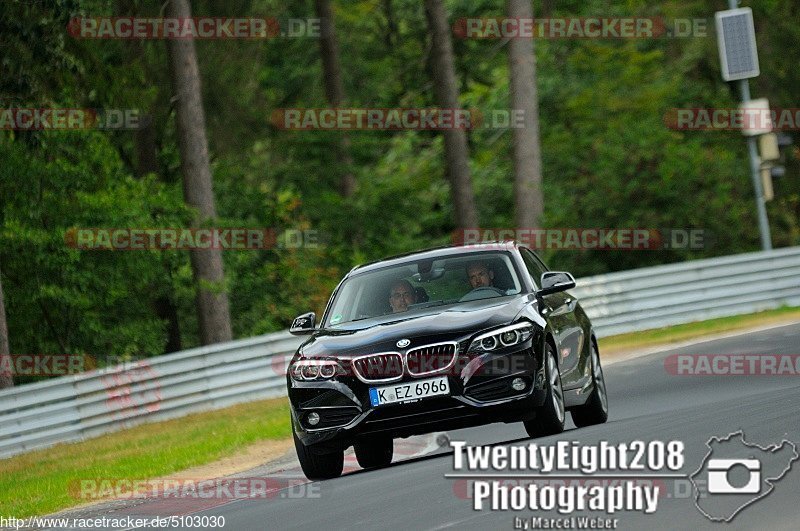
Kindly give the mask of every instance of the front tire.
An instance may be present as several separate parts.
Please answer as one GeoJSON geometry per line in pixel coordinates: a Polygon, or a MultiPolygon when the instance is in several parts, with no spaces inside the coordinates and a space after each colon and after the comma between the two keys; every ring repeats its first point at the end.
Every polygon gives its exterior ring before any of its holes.
{"type": "Polygon", "coordinates": [[[608,417],[608,405],[607,392],[603,373],[597,348],[594,341],[591,341],[591,350],[592,376],[594,387],[592,393],[585,404],[571,410],[572,420],[578,428],[605,423],[608,417]]]}
{"type": "Polygon", "coordinates": [[[329,479],[338,477],[342,474],[344,461],[344,450],[335,451],[324,453],[315,453],[301,442],[293,431],[293,437],[297,455],[303,472],[308,479],[315,480],[329,479]]]}
{"type": "Polygon", "coordinates": [[[545,367],[545,376],[548,383],[548,393],[544,403],[537,411],[533,419],[524,421],[525,428],[529,436],[533,438],[558,434],[564,431],[565,414],[564,395],[561,382],[560,373],[556,360],[554,350],[550,343],[546,343],[544,359],[545,367]]]}
{"type": "Polygon", "coordinates": [[[393,456],[393,439],[390,437],[365,437],[355,442],[354,447],[354,451],[358,462],[361,467],[365,469],[369,469],[386,467],[391,463],[393,456]]]}

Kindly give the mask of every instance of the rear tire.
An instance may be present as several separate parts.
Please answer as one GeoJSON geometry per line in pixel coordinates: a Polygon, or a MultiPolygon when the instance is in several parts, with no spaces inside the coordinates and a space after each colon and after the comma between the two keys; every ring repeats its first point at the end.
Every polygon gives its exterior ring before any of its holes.
{"type": "Polygon", "coordinates": [[[329,479],[338,477],[342,474],[344,461],[344,450],[340,450],[326,453],[315,453],[309,448],[302,443],[293,431],[293,437],[297,455],[303,472],[308,479],[315,480],[329,479]]]}
{"type": "Polygon", "coordinates": [[[391,463],[393,456],[393,439],[390,437],[366,437],[356,441],[354,445],[354,449],[357,460],[360,466],[365,469],[380,468],[387,466],[391,463]]]}
{"type": "Polygon", "coordinates": [[[537,411],[533,419],[524,421],[525,428],[529,436],[533,438],[558,434],[564,431],[565,414],[564,395],[561,383],[560,372],[557,364],[553,347],[546,342],[544,359],[545,367],[545,377],[548,384],[547,389],[548,393],[544,403],[537,411]]]}
{"type": "Polygon", "coordinates": [[[592,340],[591,345],[592,380],[593,379],[594,388],[589,398],[585,404],[571,410],[572,420],[578,428],[605,423],[608,417],[608,407],[606,386],[597,348],[592,340]]]}

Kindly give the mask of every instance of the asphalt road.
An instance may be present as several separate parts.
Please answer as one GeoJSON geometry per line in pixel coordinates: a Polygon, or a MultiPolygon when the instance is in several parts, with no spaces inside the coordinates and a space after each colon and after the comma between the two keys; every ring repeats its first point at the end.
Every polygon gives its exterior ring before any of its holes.
{"type": "MultiPolygon", "coordinates": [[[[698,468],[707,454],[706,442],[713,436],[721,437],[742,429],[748,442],[765,446],[786,439],[800,444],[800,376],[676,376],[665,370],[665,359],[672,354],[800,354],[800,324],[703,343],[607,365],[605,369],[610,403],[610,418],[606,424],[577,430],[571,423],[562,435],[535,440],[541,445],[569,439],[586,443],[605,441],[617,443],[635,440],[679,440],[685,443],[685,467],[680,471],[688,475],[698,468]]],[[[313,497],[282,495],[260,500],[236,500],[195,514],[223,516],[228,530],[275,529],[513,529],[514,517],[527,520],[533,516],[560,518],[564,516],[554,512],[474,510],[462,482],[444,477],[454,469],[452,452],[441,450],[432,455],[400,461],[385,469],[374,471],[353,471],[337,479],[314,484],[313,497]]],[[[799,460],[767,496],[744,509],[729,524],[713,523],[701,514],[687,490],[688,480],[666,480],[656,513],[648,515],[638,512],[619,512],[609,517],[618,519],[618,529],[799,529],[800,464],[799,460]]],[[[494,424],[485,427],[449,432],[450,440],[464,440],[472,444],[499,445],[521,445],[530,443],[521,425],[494,424]]],[[[605,513],[581,512],[586,516],[605,516],[605,513]]],[[[165,517],[171,508],[163,507],[165,517]]]]}

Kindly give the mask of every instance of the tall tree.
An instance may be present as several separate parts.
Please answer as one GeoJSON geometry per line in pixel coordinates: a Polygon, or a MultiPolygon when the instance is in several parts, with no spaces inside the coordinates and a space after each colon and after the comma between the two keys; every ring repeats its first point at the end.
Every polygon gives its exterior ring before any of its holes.
{"type": "Polygon", "coordinates": [[[13,387],[13,374],[8,374],[3,372],[3,368],[12,366],[9,362],[10,350],[9,346],[8,333],[5,310],[4,297],[2,286],[2,278],[0,274],[0,389],[13,387]]]}
{"type": "MultiPolygon", "coordinates": [[[[170,71],[176,103],[178,143],[182,168],[184,198],[187,203],[199,212],[193,224],[197,226],[216,219],[216,214],[201,92],[201,83],[194,43],[192,38],[167,40],[170,63],[170,71]]],[[[226,291],[221,251],[217,249],[190,250],[191,263],[197,291],[197,308],[201,345],[232,340],[228,295],[226,291]]],[[[184,19],[192,17],[189,0],[169,0],[168,16],[184,19]]]]}
{"type": "MultiPolygon", "coordinates": [[[[453,52],[447,16],[442,0],[425,0],[425,10],[432,41],[432,63],[434,90],[438,104],[443,109],[460,109],[454,66],[453,52]]],[[[478,221],[473,192],[466,133],[463,129],[450,128],[444,130],[446,169],[451,188],[451,194],[455,209],[456,225],[460,228],[474,228],[478,226],[478,221]]]]}
{"type": "Polygon", "coordinates": [[[392,3],[392,0],[382,0],[383,11],[386,19],[385,38],[385,43],[388,48],[392,48],[397,41],[398,31],[399,30],[392,3]]]}
{"type": "MultiPolygon", "coordinates": [[[[510,109],[523,112],[524,127],[512,128],[513,142],[515,212],[515,221],[518,228],[536,228],[541,221],[544,208],[542,185],[540,137],[537,88],[536,83],[536,64],[533,39],[512,38],[509,43],[510,83],[510,109]]],[[[533,19],[532,0],[507,0],[507,16],[514,19],[533,19]]]]}
{"type": "MultiPolygon", "coordinates": [[[[335,108],[341,106],[345,100],[342,82],[339,49],[336,36],[334,18],[331,6],[330,0],[315,0],[316,15],[320,20],[320,35],[319,42],[326,96],[330,105],[335,108]]],[[[342,132],[338,139],[337,153],[340,165],[341,176],[339,186],[341,195],[346,198],[352,196],[355,188],[355,179],[352,168],[351,144],[350,137],[342,132]]]]}

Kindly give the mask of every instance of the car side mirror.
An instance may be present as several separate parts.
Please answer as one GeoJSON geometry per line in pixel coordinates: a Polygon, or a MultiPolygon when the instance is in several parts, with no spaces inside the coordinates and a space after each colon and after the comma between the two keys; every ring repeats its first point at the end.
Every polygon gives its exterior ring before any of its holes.
{"type": "Polygon", "coordinates": [[[309,312],[296,317],[293,321],[289,330],[290,333],[294,335],[306,335],[311,333],[315,330],[314,325],[315,327],[316,316],[314,312],[309,312]]]}
{"type": "Polygon", "coordinates": [[[573,288],[576,286],[576,282],[573,276],[567,272],[546,272],[542,274],[540,284],[541,288],[538,293],[543,296],[568,290],[573,288]]]}

